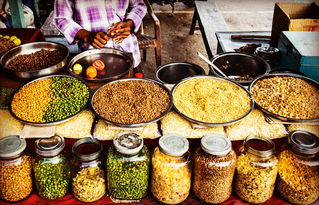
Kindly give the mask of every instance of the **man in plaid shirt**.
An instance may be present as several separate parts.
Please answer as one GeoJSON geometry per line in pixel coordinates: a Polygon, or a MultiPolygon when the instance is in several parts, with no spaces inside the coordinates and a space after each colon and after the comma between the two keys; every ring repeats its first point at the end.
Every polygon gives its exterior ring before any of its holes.
{"type": "Polygon", "coordinates": [[[134,67],[138,66],[141,60],[140,55],[137,38],[134,34],[139,28],[146,13],[147,8],[143,0],[56,0],[54,7],[54,22],[57,27],[64,35],[69,43],[73,45],[78,39],[80,48],[84,50],[92,48],[96,48],[109,47],[122,50],[133,54],[134,62],[134,67]]]}

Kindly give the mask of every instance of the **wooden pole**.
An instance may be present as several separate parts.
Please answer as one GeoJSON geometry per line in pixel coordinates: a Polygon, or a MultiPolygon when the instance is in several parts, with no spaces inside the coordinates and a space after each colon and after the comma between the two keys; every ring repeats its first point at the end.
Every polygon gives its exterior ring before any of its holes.
{"type": "Polygon", "coordinates": [[[12,22],[12,26],[15,28],[25,28],[26,26],[23,9],[22,4],[22,0],[9,0],[10,11],[12,22]]]}

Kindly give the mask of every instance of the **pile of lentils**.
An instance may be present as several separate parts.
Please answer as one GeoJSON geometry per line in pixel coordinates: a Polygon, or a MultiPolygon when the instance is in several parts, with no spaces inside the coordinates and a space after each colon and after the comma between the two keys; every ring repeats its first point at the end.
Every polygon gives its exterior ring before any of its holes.
{"type": "Polygon", "coordinates": [[[55,122],[74,115],[82,110],[82,109],[87,103],[89,99],[89,88],[79,80],[69,77],[56,76],[54,77],[46,78],[34,81],[31,83],[23,87],[14,94],[11,104],[12,112],[20,119],[29,122],[40,123],[55,122]]]}
{"type": "Polygon", "coordinates": [[[7,68],[14,71],[29,71],[40,70],[57,64],[62,61],[66,54],[64,51],[60,50],[52,50],[42,49],[38,51],[30,54],[19,55],[15,57],[8,63],[7,68]]]}
{"type": "Polygon", "coordinates": [[[145,81],[141,80],[131,80],[127,81],[119,81],[114,83],[108,84],[99,89],[93,98],[93,107],[96,112],[102,117],[107,120],[118,123],[127,124],[133,124],[147,122],[151,121],[161,116],[167,110],[170,105],[171,100],[168,92],[158,85],[152,82],[145,81]]]}

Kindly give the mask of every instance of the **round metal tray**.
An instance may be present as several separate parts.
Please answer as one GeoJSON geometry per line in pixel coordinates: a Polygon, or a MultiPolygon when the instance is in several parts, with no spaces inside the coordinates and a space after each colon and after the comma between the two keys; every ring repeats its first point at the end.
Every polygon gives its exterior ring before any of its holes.
{"type": "Polygon", "coordinates": [[[139,127],[144,126],[151,123],[155,122],[159,120],[167,114],[171,109],[173,105],[172,102],[172,98],[170,90],[167,88],[161,83],[157,81],[149,79],[132,78],[128,78],[126,79],[122,79],[114,81],[107,83],[94,92],[91,99],[91,106],[94,112],[99,118],[103,120],[107,123],[117,126],[122,127],[139,127]],[[97,92],[102,88],[107,85],[119,82],[126,81],[133,81],[131,80],[138,81],[145,81],[154,83],[158,85],[168,93],[170,98],[170,103],[167,109],[163,114],[156,118],[150,121],[140,123],[130,124],[126,124],[115,122],[112,121],[104,118],[97,113],[94,107],[93,102],[94,97],[97,92]]]}
{"type": "Polygon", "coordinates": [[[86,108],[88,107],[89,101],[91,94],[90,89],[87,84],[83,81],[71,76],[63,75],[49,75],[51,76],[47,76],[36,79],[25,84],[18,88],[11,97],[8,109],[9,109],[10,114],[19,121],[25,124],[36,126],[44,127],[45,126],[52,126],[57,125],[72,119],[73,118],[80,113],[86,108]],[[14,95],[21,89],[26,86],[36,81],[42,80],[44,79],[51,78],[54,77],[64,77],[73,78],[80,81],[88,88],[89,92],[89,97],[87,102],[80,111],[62,120],[51,122],[39,123],[26,121],[17,117],[13,111],[11,106],[14,95]]]}
{"type": "Polygon", "coordinates": [[[85,51],[80,53],[71,59],[71,61],[69,62],[67,70],[72,76],[91,82],[105,82],[119,79],[128,73],[133,69],[133,58],[131,54],[123,52],[123,51],[111,48],[102,48],[100,49],[94,49],[85,51]],[[105,63],[105,68],[101,71],[97,71],[97,76],[94,78],[87,78],[85,72],[86,68],[93,65],[91,64],[97,59],[101,60],[105,63]],[[73,66],[78,63],[83,67],[83,71],[79,74],[74,73],[72,70],[73,66]]]}
{"type": "Polygon", "coordinates": [[[254,102],[251,95],[243,86],[236,82],[225,78],[220,77],[210,76],[202,75],[204,76],[195,76],[183,79],[173,87],[172,91],[173,105],[175,110],[183,117],[188,120],[197,124],[198,124],[211,127],[224,126],[233,124],[238,122],[244,118],[253,110],[254,106],[254,102]],[[250,109],[244,115],[237,119],[232,121],[220,123],[216,123],[206,122],[200,121],[187,116],[188,115],[183,114],[180,110],[178,110],[174,103],[174,96],[173,94],[177,87],[185,82],[195,78],[209,78],[218,80],[222,81],[226,81],[236,85],[245,91],[248,95],[250,99],[250,109]]]}
{"type": "Polygon", "coordinates": [[[27,80],[37,78],[43,76],[52,74],[57,72],[63,68],[66,64],[69,55],[69,51],[67,47],[61,44],[53,42],[34,42],[32,43],[28,43],[13,47],[3,54],[0,60],[1,67],[2,67],[4,72],[5,72],[10,76],[16,79],[21,80],[27,80]],[[14,71],[7,68],[8,63],[15,57],[19,55],[30,54],[38,51],[42,49],[51,50],[60,50],[65,52],[65,55],[58,64],[43,69],[31,71],[14,71]]]}
{"type": "MultiPolygon", "coordinates": [[[[276,73],[274,74],[268,74],[262,75],[258,77],[252,81],[248,88],[249,92],[251,92],[251,90],[255,83],[260,80],[267,78],[276,77],[293,77],[297,78],[302,79],[310,83],[311,83],[319,89],[319,83],[307,77],[296,74],[288,73],[276,73]]],[[[319,118],[307,119],[298,119],[288,118],[271,112],[261,106],[255,101],[254,101],[258,108],[260,108],[262,111],[271,116],[281,120],[283,121],[292,122],[303,122],[318,121],[319,119],[319,118]]]]}

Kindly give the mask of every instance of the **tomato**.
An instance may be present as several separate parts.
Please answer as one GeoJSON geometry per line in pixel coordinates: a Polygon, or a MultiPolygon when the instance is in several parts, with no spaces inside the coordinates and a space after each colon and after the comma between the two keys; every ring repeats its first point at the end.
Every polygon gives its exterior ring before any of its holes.
{"type": "Polygon", "coordinates": [[[95,60],[92,64],[96,69],[96,70],[100,71],[104,69],[105,65],[103,61],[96,59],[98,60],[95,60]]]}
{"type": "Polygon", "coordinates": [[[86,76],[89,78],[95,78],[97,75],[97,71],[95,67],[91,66],[89,66],[86,70],[86,76]]]}

